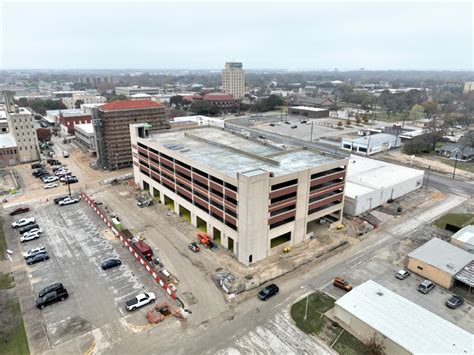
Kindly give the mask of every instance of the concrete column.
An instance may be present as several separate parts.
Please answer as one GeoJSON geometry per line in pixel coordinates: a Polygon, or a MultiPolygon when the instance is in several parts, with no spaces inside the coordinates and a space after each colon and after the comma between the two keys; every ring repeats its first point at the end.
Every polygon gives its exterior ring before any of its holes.
{"type": "Polygon", "coordinates": [[[298,173],[298,186],[297,191],[296,214],[295,219],[294,230],[292,236],[292,245],[296,245],[304,240],[306,235],[307,214],[307,210],[309,194],[310,175],[309,170],[305,170],[298,173]]]}

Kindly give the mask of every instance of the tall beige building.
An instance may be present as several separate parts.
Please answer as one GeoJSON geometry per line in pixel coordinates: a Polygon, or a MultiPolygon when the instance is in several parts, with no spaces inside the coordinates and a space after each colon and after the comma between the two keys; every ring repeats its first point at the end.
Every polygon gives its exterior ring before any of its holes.
{"type": "Polygon", "coordinates": [[[222,73],[222,84],[223,92],[233,95],[234,99],[243,99],[245,92],[245,73],[242,67],[242,63],[238,62],[227,62],[224,69],[222,73]]]}
{"type": "Polygon", "coordinates": [[[463,93],[467,93],[473,91],[474,91],[474,82],[465,82],[465,84],[464,88],[463,93]]]}
{"type": "Polygon", "coordinates": [[[33,161],[39,159],[38,140],[35,127],[34,126],[34,120],[33,113],[28,110],[28,109],[15,105],[13,98],[14,92],[10,91],[4,91],[6,114],[10,135],[11,134],[17,146],[18,157],[21,163],[33,161]]]}

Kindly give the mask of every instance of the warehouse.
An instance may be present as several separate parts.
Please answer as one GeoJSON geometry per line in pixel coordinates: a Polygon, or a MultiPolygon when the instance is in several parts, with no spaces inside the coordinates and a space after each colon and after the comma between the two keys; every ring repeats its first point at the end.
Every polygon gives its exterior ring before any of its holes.
{"type": "Polygon", "coordinates": [[[367,342],[373,339],[384,346],[384,351],[387,355],[420,354],[472,354],[473,350],[472,335],[459,327],[418,305],[404,298],[373,281],[369,280],[358,286],[335,302],[334,314],[338,323],[355,335],[363,342],[367,342]]]}
{"type": "Polygon", "coordinates": [[[368,211],[385,203],[405,195],[422,187],[424,171],[420,170],[414,169],[354,155],[350,155],[346,180],[345,201],[344,212],[349,215],[356,216],[368,211]]]}
{"type": "Polygon", "coordinates": [[[341,148],[355,153],[367,156],[381,152],[385,152],[393,148],[399,147],[401,143],[401,138],[393,135],[382,133],[370,135],[353,139],[344,138],[341,142],[341,148]]]}
{"type": "Polygon", "coordinates": [[[206,230],[208,235],[228,250],[241,262],[248,265],[280,252],[284,247],[293,246],[311,237],[309,230],[316,222],[338,225],[342,217],[344,182],[347,159],[335,157],[307,148],[298,148],[286,150],[216,127],[201,127],[192,129],[150,132],[145,124],[130,125],[135,183],[174,209],[180,215],[189,216],[192,224],[206,230]]]}
{"type": "Polygon", "coordinates": [[[447,289],[452,288],[455,280],[455,275],[460,271],[474,259],[474,255],[468,252],[438,238],[434,238],[408,254],[408,269],[413,272],[447,289]]]}
{"type": "Polygon", "coordinates": [[[471,253],[474,253],[474,225],[469,225],[456,232],[451,238],[451,243],[456,246],[465,250],[471,253]]]}
{"type": "Polygon", "coordinates": [[[288,114],[291,115],[301,116],[307,118],[325,118],[329,117],[329,111],[328,109],[318,108],[306,106],[294,106],[288,108],[288,114]]]}

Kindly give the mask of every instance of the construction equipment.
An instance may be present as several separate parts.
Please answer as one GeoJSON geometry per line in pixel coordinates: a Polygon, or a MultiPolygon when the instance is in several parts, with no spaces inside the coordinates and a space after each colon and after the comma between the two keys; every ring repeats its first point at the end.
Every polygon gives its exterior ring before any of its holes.
{"type": "Polygon", "coordinates": [[[146,318],[150,324],[157,324],[161,322],[171,315],[179,319],[186,319],[189,313],[185,310],[183,308],[179,307],[172,309],[171,305],[167,302],[163,302],[158,304],[151,310],[147,313],[146,318]]]}
{"type": "Polygon", "coordinates": [[[198,232],[197,235],[200,243],[204,245],[210,244],[209,243],[210,239],[208,235],[207,234],[202,232],[198,232]]]}

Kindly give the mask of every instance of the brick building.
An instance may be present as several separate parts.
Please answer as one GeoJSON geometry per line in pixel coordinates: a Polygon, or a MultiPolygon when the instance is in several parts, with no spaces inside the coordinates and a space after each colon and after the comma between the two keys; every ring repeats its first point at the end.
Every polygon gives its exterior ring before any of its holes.
{"type": "Polygon", "coordinates": [[[74,135],[74,126],[77,124],[84,124],[91,123],[92,115],[85,113],[68,113],[60,112],[58,119],[60,127],[62,132],[72,135],[74,135]]]}
{"type": "Polygon", "coordinates": [[[220,128],[203,127],[194,129],[150,132],[144,124],[130,125],[135,182],[143,189],[148,190],[152,196],[159,197],[162,202],[173,206],[177,214],[190,216],[192,225],[204,227],[213,240],[226,248],[242,263],[248,265],[280,252],[284,247],[296,245],[310,238],[321,224],[338,225],[342,217],[347,160],[321,153],[306,147],[286,150],[228,132],[220,128]]]}
{"type": "Polygon", "coordinates": [[[108,103],[101,106],[94,110],[93,117],[93,124],[96,137],[96,141],[99,166],[106,167],[109,171],[132,166],[132,156],[130,140],[130,131],[129,124],[146,123],[150,125],[152,130],[168,129],[170,126],[166,117],[165,107],[158,103],[147,100],[121,100],[108,103]]]}

